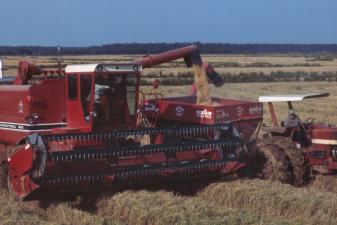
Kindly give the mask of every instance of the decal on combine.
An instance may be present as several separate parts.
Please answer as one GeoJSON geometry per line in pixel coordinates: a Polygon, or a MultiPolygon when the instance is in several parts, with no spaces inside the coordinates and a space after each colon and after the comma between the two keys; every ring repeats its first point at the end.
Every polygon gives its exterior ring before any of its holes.
{"type": "Polygon", "coordinates": [[[11,129],[22,129],[20,130],[24,129],[22,125],[11,124],[5,123],[0,123],[0,128],[11,129]]]}
{"type": "Polygon", "coordinates": [[[23,101],[19,101],[18,106],[18,111],[19,113],[23,113],[24,111],[24,106],[22,102],[23,101]]]}
{"type": "Polygon", "coordinates": [[[243,107],[239,106],[238,108],[237,106],[236,112],[237,110],[237,115],[238,117],[242,116],[244,111],[243,107]]]}
{"type": "Polygon", "coordinates": [[[215,111],[217,112],[216,113],[215,118],[218,120],[229,118],[229,113],[224,111],[225,110],[220,109],[215,111]]]}
{"type": "Polygon", "coordinates": [[[212,117],[212,112],[207,110],[208,109],[203,109],[205,110],[197,110],[196,113],[196,117],[198,118],[202,118],[211,119],[212,117]]]}
{"type": "Polygon", "coordinates": [[[256,106],[255,107],[249,108],[249,114],[251,115],[255,115],[263,113],[262,112],[262,107],[256,106]]]}
{"type": "Polygon", "coordinates": [[[29,124],[24,124],[12,123],[0,122],[0,129],[14,130],[29,131],[43,130],[55,128],[60,127],[64,127],[67,125],[64,123],[46,124],[33,124],[35,125],[29,124]]]}
{"type": "Polygon", "coordinates": [[[178,106],[175,108],[175,112],[176,116],[181,117],[184,115],[184,108],[180,106],[178,106]]]}
{"type": "Polygon", "coordinates": [[[154,104],[150,103],[145,103],[144,106],[144,111],[147,112],[159,112],[159,108],[157,108],[154,104]]]}

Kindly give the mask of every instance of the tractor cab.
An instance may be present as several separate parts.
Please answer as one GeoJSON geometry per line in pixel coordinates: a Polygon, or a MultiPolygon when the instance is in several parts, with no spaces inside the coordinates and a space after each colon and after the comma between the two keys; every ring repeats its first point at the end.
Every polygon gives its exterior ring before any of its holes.
{"type": "Polygon", "coordinates": [[[134,127],[136,119],[135,117],[138,100],[139,81],[141,65],[135,64],[89,64],[85,65],[70,65],[65,68],[66,86],[66,119],[69,127],[81,127],[82,130],[91,131],[104,131],[134,127]]]}
{"type": "Polygon", "coordinates": [[[268,103],[268,105],[272,121],[272,127],[266,127],[262,129],[267,132],[275,136],[284,136],[288,137],[293,141],[298,143],[303,146],[307,146],[310,144],[310,140],[308,138],[308,133],[314,120],[313,118],[307,118],[303,121],[297,114],[295,110],[292,102],[301,101],[307,99],[327,97],[329,96],[329,93],[321,93],[319,94],[292,95],[283,95],[261,96],[259,98],[259,102],[264,102],[268,103]],[[279,121],[276,115],[273,104],[277,102],[286,102],[288,106],[288,116],[283,120],[279,121]]]}

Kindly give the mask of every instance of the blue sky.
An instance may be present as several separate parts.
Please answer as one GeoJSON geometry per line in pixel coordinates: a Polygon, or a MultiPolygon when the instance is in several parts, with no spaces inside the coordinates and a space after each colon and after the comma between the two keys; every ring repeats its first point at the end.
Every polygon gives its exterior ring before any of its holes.
{"type": "Polygon", "coordinates": [[[112,43],[139,42],[188,42],[192,41],[236,43],[337,43],[337,0],[172,0],[168,1],[162,0],[57,0],[0,0],[0,18],[1,22],[0,45],[38,45],[51,46],[59,44],[65,46],[85,46],[112,43]]]}

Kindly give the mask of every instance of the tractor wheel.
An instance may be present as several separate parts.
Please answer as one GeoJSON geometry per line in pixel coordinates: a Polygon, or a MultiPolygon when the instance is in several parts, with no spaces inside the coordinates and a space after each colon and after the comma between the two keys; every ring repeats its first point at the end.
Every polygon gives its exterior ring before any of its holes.
{"type": "Polygon", "coordinates": [[[287,138],[279,136],[275,136],[271,138],[272,144],[282,149],[288,158],[291,163],[293,178],[292,184],[296,186],[299,186],[304,184],[305,180],[305,175],[307,171],[306,161],[305,160],[304,155],[301,149],[298,149],[296,145],[287,138]]]}
{"type": "Polygon", "coordinates": [[[256,176],[263,179],[277,180],[286,183],[290,183],[292,178],[291,168],[291,164],[289,160],[281,148],[265,141],[261,141],[253,146],[250,146],[250,158],[249,163],[251,172],[255,173],[255,177],[256,176]]]}

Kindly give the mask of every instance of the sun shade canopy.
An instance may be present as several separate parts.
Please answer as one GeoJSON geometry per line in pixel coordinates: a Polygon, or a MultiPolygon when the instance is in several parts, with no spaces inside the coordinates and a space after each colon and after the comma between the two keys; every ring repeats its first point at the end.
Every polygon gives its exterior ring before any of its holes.
{"type": "Polygon", "coordinates": [[[316,94],[312,94],[294,95],[279,95],[261,96],[259,98],[259,102],[288,102],[297,101],[301,101],[305,99],[316,98],[328,97],[331,94],[329,93],[318,93],[316,94]]]}
{"type": "Polygon", "coordinates": [[[70,65],[66,66],[65,71],[67,73],[84,73],[103,72],[139,72],[142,70],[142,66],[138,64],[81,64],[79,65],[70,65]]]}

